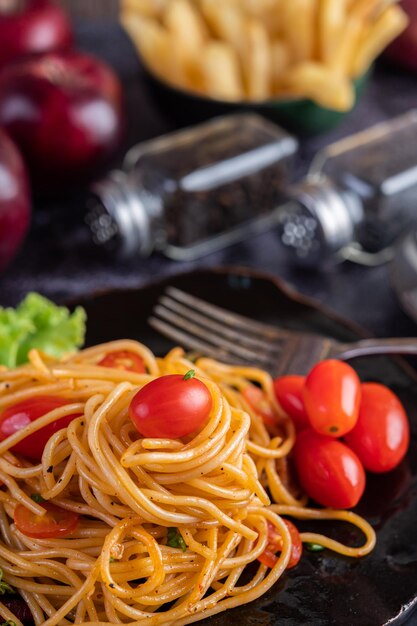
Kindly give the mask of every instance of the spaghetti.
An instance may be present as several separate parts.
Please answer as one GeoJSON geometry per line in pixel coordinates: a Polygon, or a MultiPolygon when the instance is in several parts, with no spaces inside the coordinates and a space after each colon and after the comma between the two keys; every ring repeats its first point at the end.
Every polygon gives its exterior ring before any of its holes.
{"type": "MultiPolygon", "coordinates": [[[[344,555],[359,557],[373,550],[375,534],[367,522],[352,512],[309,509],[290,485],[287,458],[295,440],[295,428],[276,403],[270,375],[257,369],[228,366],[206,358],[192,364],[178,347],[163,358],[157,358],[142,344],[127,340],[91,347],[57,363],[32,350],[29,364],[0,373],[0,412],[21,401],[50,394],[66,402],[0,443],[0,479],[5,485],[0,491],[0,564],[6,582],[18,589],[31,611],[36,625],[55,626],[73,623],[94,626],[123,623],[152,626],[163,624],[185,625],[249,602],[264,594],[283,575],[291,555],[291,537],[281,515],[302,519],[332,519],[350,522],[361,530],[366,537],[362,547],[348,547],[320,534],[301,533],[301,540],[317,543],[344,555]],[[184,374],[192,367],[209,390],[213,401],[210,416],[200,432],[178,440],[141,438],[128,415],[129,404],[139,387],[164,374],[184,374]],[[21,533],[13,522],[15,507],[21,504],[37,516],[45,513],[42,504],[29,497],[34,492],[63,509],[80,514],[76,530],[66,537],[35,539],[21,533]],[[19,441],[60,417],[79,415],[47,441],[40,463],[31,463],[10,451],[19,441]],[[276,426],[270,433],[259,415],[249,406],[242,392],[249,382],[260,385],[278,417],[276,426]],[[144,374],[98,366],[107,353],[125,349],[142,357],[147,368],[144,374]],[[268,546],[268,528],[271,524],[281,536],[281,552],[271,570],[257,560],[268,546]],[[180,548],[168,544],[167,534],[171,528],[177,529],[180,548]]],[[[22,625],[0,602],[0,616],[22,625]]]]}

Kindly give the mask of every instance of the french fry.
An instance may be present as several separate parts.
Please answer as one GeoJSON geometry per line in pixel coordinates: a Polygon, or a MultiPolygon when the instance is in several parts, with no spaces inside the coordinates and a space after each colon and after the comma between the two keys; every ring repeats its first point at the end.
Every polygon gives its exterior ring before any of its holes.
{"type": "Polygon", "coordinates": [[[320,39],[319,52],[319,57],[326,65],[331,65],[334,55],[340,44],[347,19],[347,10],[346,8],[347,0],[320,0],[319,17],[319,35],[320,39]]]}
{"type": "Polygon", "coordinates": [[[222,42],[212,41],[204,49],[202,55],[202,62],[206,91],[210,97],[223,100],[239,101],[244,99],[244,95],[243,86],[239,62],[236,52],[230,44],[222,42]]]}
{"type": "Polygon", "coordinates": [[[354,58],[356,54],[364,29],[364,21],[354,14],[350,14],[347,19],[344,28],[340,35],[338,43],[333,53],[327,64],[333,71],[350,77],[354,58]]]}
{"type": "Polygon", "coordinates": [[[374,61],[391,41],[401,34],[408,24],[408,19],[405,13],[397,6],[391,6],[382,13],[382,14],[369,28],[364,34],[360,43],[352,64],[351,73],[353,77],[358,77],[367,71],[374,61]]]}
{"type": "Polygon", "coordinates": [[[187,79],[185,71],[177,57],[173,52],[173,45],[171,37],[169,33],[164,27],[154,20],[137,15],[124,15],[122,22],[127,31],[136,45],[141,56],[146,66],[159,77],[166,80],[170,83],[186,87],[187,79]]]}
{"type": "Polygon", "coordinates": [[[272,65],[271,46],[268,34],[260,21],[253,18],[248,18],[246,25],[246,35],[245,40],[243,72],[248,98],[251,100],[261,100],[266,99],[270,96],[271,90],[272,65]]]}
{"type": "Polygon", "coordinates": [[[169,0],[120,0],[120,10],[122,15],[128,13],[139,13],[145,17],[160,18],[168,5],[169,0]]]}
{"type": "Polygon", "coordinates": [[[171,0],[166,9],[163,20],[166,26],[176,39],[178,44],[184,49],[187,54],[193,55],[199,52],[208,39],[208,33],[207,28],[200,14],[188,0],[171,0]]]}
{"type": "Polygon", "coordinates": [[[382,49],[404,29],[407,23],[406,15],[397,5],[399,0],[121,0],[121,20],[141,54],[146,65],[158,76],[174,85],[219,99],[262,101],[276,95],[309,98],[327,108],[343,111],[349,110],[354,104],[354,91],[352,80],[365,72],[382,49]]]}
{"type": "Polygon", "coordinates": [[[291,55],[289,47],[285,40],[274,40],[271,45],[271,69],[272,93],[278,93],[280,89],[280,84],[283,73],[286,71],[291,61],[291,55]]]}
{"type": "Polygon", "coordinates": [[[216,37],[232,45],[240,56],[245,46],[245,17],[238,4],[232,0],[202,0],[201,5],[202,12],[209,26],[216,37]]]}
{"type": "MultiPolygon", "coordinates": [[[[284,35],[291,50],[294,61],[299,62],[306,60],[313,59],[316,44],[317,0],[292,0],[284,5],[282,9],[284,22],[284,35]]],[[[339,2],[344,0],[336,0],[339,2]]]]}
{"type": "Polygon", "coordinates": [[[375,19],[379,17],[383,11],[391,5],[399,2],[399,0],[354,0],[350,8],[352,14],[365,21],[375,19]]]}
{"type": "Polygon", "coordinates": [[[184,76],[182,86],[199,92],[204,89],[204,78],[199,57],[202,49],[208,39],[208,31],[202,17],[193,4],[188,0],[171,0],[163,16],[163,22],[170,33],[172,44],[172,53],[174,61],[184,76]]]}
{"type": "Polygon", "coordinates": [[[308,61],[297,65],[287,70],[282,77],[281,83],[283,88],[289,90],[295,95],[309,98],[326,108],[343,112],[348,111],[353,107],[355,98],[353,88],[351,82],[345,77],[332,71],[321,63],[308,61]]]}

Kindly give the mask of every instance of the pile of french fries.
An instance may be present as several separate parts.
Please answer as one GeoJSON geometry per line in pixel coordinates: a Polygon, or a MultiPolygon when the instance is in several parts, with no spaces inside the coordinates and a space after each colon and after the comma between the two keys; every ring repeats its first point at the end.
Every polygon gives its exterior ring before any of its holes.
{"type": "Polygon", "coordinates": [[[309,98],[325,108],[341,111],[350,111],[355,101],[354,80],[364,74],[384,48],[407,27],[407,16],[394,0],[121,0],[121,19],[149,70],[161,79],[180,88],[219,100],[232,101],[260,101],[299,98],[309,98]]]}

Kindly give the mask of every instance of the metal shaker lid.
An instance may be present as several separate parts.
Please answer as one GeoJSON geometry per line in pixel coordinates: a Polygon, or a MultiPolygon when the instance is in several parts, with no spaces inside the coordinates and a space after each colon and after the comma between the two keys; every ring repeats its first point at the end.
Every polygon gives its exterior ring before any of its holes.
{"type": "Polygon", "coordinates": [[[279,231],[281,242],[293,256],[293,260],[301,264],[309,266],[319,265],[336,256],[344,248],[353,242],[355,238],[355,228],[362,218],[362,205],[360,199],[355,194],[340,189],[334,182],[327,178],[321,177],[312,179],[307,179],[289,189],[290,202],[282,213],[280,220],[279,231]]]}
{"type": "Polygon", "coordinates": [[[153,240],[149,215],[137,191],[131,183],[129,175],[122,171],[117,170],[109,173],[105,179],[96,182],[92,186],[85,220],[91,232],[94,243],[118,253],[123,258],[129,258],[133,256],[147,256],[153,249],[153,240]]]}

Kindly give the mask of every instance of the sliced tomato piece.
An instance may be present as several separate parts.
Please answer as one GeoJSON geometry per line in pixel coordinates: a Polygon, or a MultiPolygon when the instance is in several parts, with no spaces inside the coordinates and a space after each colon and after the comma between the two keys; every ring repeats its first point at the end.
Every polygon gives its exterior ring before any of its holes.
{"type": "Polygon", "coordinates": [[[139,373],[145,373],[146,369],[144,361],[141,357],[132,351],[124,350],[109,352],[98,364],[103,367],[111,368],[139,373]]]}
{"type": "Polygon", "coordinates": [[[14,512],[14,521],[18,530],[23,534],[29,537],[41,539],[62,537],[72,533],[77,528],[79,517],[77,513],[66,510],[50,502],[44,502],[41,506],[46,510],[45,514],[41,516],[37,515],[21,504],[17,505],[14,512]]]}
{"type": "MultiPolygon", "coordinates": [[[[49,396],[35,396],[8,407],[0,416],[0,442],[27,426],[32,422],[55,409],[66,405],[69,402],[59,397],[49,396]]],[[[52,435],[59,430],[68,426],[72,420],[79,416],[79,414],[72,414],[54,421],[36,432],[28,436],[11,448],[12,452],[21,454],[29,459],[36,461],[40,461],[46,444],[52,435]]]]}
{"type": "MultiPolygon", "coordinates": [[[[270,568],[273,568],[279,558],[277,554],[282,551],[282,539],[277,528],[273,524],[268,521],[268,544],[265,550],[258,558],[260,562],[270,568]]],[[[291,569],[297,565],[302,555],[302,543],[299,532],[293,523],[288,520],[284,519],[284,521],[289,531],[291,537],[292,545],[290,557],[287,567],[287,569],[291,569]]]]}

